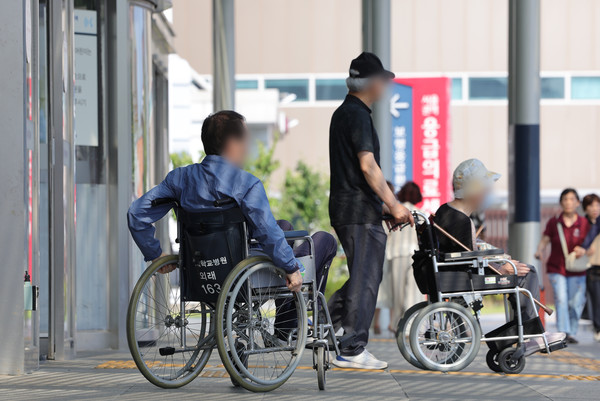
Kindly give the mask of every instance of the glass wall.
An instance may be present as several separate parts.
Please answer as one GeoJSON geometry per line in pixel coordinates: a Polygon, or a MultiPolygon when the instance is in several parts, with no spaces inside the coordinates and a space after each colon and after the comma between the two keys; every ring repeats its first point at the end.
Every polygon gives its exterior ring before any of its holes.
{"type": "Polygon", "coordinates": [[[279,89],[280,93],[284,96],[289,94],[293,94],[296,96],[295,101],[307,101],[309,93],[309,83],[308,79],[266,79],[265,82],[265,88],[274,88],[279,89]]]}
{"type": "Polygon", "coordinates": [[[348,92],[345,79],[316,79],[316,100],[343,100],[348,92]]]}
{"type": "MultiPolygon", "coordinates": [[[[151,11],[142,2],[132,2],[129,10],[130,30],[130,39],[132,98],[132,120],[133,164],[132,169],[133,197],[138,198],[149,189],[151,180],[150,171],[152,149],[150,145],[154,130],[154,118],[152,112],[152,75],[151,36],[151,11]]],[[[131,257],[130,282],[135,283],[145,268],[145,263],[141,254],[135,245],[131,243],[132,248],[131,257]]]]}
{"type": "Polygon", "coordinates": [[[109,298],[108,272],[107,179],[107,166],[106,141],[102,116],[103,83],[102,76],[102,20],[95,0],[79,0],[75,2],[74,21],[74,44],[75,84],[74,89],[76,149],[76,204],[77,216],[76,239],[76,296],[77,330],[108,330],[108,312],[109,298]]]}
{"type": "Polygon", "coordinates": [[[571,82],[571,95],[572,99],[600,99],[600,77],[594,76],[581,76],[577,77],[572,77],[571,82]]]}

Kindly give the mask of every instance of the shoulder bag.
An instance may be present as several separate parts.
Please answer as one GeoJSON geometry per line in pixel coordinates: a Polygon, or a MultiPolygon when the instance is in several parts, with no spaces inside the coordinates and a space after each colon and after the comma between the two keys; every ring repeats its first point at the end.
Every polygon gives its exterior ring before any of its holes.
{"type": "Polygon", "coordinates": [[[557,224],[557,228],[565,260],[565,267],[567,271],[575,273],[579,273],[587,270],[589,266],[589,259],[587,255],[584,255],[577,259],[575,252],[569,253],[567,244],[562,225],[559,221],[557,224]]]}

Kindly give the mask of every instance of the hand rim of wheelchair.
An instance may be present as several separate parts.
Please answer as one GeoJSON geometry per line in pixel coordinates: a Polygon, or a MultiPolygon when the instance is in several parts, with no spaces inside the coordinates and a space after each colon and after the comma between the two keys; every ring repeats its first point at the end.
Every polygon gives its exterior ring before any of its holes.
{"type": "MultiPolygon", "coordinates": [[[[442,302],[444,301],[431,304],[421,310],[415,319],[411,327],[410,336],[410,343],[412,351],[418,361],[427,369],[437,371],[458,371],[463,369],[469,365],[476,357],[480,347],[481,331],[479,325],[469,310],[454,302],[442,302]],[[464,354],[464,347],[457,347],[454,349],[460,349],[460,353],[453,353],[459,358],[449,363],[445,363],[453,358],[452,354],[440,363],[432,360],[424,354],[423,350],[419,342],[419,329],[422,321],[434,314],[439,312],[454,313],[463,321],[460,325],[467,324],[471,335],[470,341],[464,341],[455,344],[470,344],[466,354],[464,354]]],[[[447,331],[442,331],[447,336],[447,331]]]]}
{"type": "MultiPolygon", "coordinates": [[[[135,364],[145,378],[153,384],[162,388],[177,388],[188,384],[196,378],[204,368],[208,361],[212,352],[212,347],[203,348],[203,349],[198,348],[192,352],[192,357],[184,365],[177,375],[172,379],[167,379],[154,373],[141,352],[136,329],[138,305],[142,294],[147,285],[163,266],[174,264],[178,265],[179,259],[177,255],[170,255],[159,258],[146,269],[138,280],[131,296],[128,308],[126,321],[127,327],[127,335],[128,345],[135,364]]],[[[207,334],[206,317],[207,312],[205,303],[200,303],[202,310],[202,325],[201,330],[203,335],[198,338],[198,342],[203,341],[207,336],[211,336],[214,331],[209,329],[207,334]]],[[[174,304],[179,304],[181,293],[180,291],[179,296],[174,304]]],[[[160,275],[163,276],[168,279],[169,274],[160,275]]],[[[165,360],[170,355],[165,355],[165,360]]],[[[209,328],[213,323],[209,323],[209,328]]],[[[176,268],[175,272],[179,272],[176,268]]]]}
{"type": "Polygon", "coordinates": [[[306,305],[302,293],[298,292],[293,294],[297,306],[296,310],[298,314],[298,325],[295,349],[288,364],[274,380],[265,380],[255,376],[241,361],[237,353],[231,353],[231,359],[226,350],[235,348],[235,337],[228,334],[233,332],[232,321],[233,310],[235,303],[229,299],[236,299],[242,287],[243,283],[247,281],[251,275],[262,269],[269,269],[285,278],[285,271],[275,266],[269,258],[261,256],[247,258],[239,263],[228,276],[223,285],[217,304],[216,332],[224,334],[216,336],[217,346],[224,365],[229,374],[243,387],[250,391],[259,392],[271,391],[279,387],[287,381],[299,364],[306,344],[307,328],[307,320],[306,305]]]}

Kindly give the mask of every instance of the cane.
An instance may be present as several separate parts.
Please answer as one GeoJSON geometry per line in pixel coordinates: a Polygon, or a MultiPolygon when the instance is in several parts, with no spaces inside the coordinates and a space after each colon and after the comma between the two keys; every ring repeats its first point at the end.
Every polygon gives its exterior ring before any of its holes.
{"type": "MultiPolygon", "coordinates": [[[[433,226],[448,238],[467,251],[470,252],[473,251],[463,244],[461,242],[446,231],[436,223],[432,221],[433,226]]],[[[544,310],[549,316],[553,314],[554,310],[538,301],[532,297],[530,293],[521,290],[521,292],[533,300],[536,305],[544,310]]],[[[503,275],[499,271],[492,266],[488,265],[489,269],[499,275],[503,275]]]]}

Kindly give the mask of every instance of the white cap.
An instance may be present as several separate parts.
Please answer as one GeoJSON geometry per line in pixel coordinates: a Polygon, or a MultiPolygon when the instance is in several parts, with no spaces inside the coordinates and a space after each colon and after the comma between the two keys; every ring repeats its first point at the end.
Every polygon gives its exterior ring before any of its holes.
{"type": "Polygon", "coordinates": [[[481,161],[477,159],[469,159],[459,164],[453,174],[453,185],[455,198],[459,199],[463,199],[468,195],[475,195],[483,191],[490,189],[493,183],[499,179],[501,175],[497,173],[489,171],[481,161]]]}

